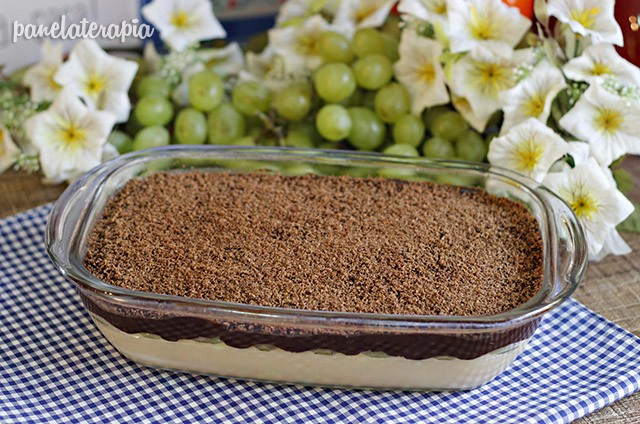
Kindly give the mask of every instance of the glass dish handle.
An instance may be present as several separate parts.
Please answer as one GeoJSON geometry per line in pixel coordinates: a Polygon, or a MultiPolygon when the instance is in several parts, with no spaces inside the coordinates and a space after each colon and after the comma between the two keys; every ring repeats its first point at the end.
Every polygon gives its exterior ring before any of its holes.
{"type": "Polygon", "coordinates": [[[577,282],[581,281],[587,266],[588,257],[587,246],[582,225],[570,206],[547,188],[541,187],[536,191],[539,195],[547,200],[549,204],[547,212],[553,223],[548,227],[556,234],[551,234],[552,248],[557,250],[550,256],[555,258],[556,275],[559,280],[556,285],[556,289],[551,294],[550,302],[553,303],[559,299],[563,299],[570,296],[577,286],[577,282]]]}

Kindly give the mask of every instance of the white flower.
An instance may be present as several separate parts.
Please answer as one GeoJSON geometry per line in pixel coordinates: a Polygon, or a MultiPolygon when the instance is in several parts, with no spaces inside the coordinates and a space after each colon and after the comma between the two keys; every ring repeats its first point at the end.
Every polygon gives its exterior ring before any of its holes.
{"type": "Polygon", "coordinates": [[[0,125],[0,174],[10,168],[15,162],[20,151],[20,150],[17,146],[12,139],[10,134],[8,130],[4,127],[0,125]]]}
{"type": "Polygon", "coordinates": [[[631,249],[615,228],[613,228],[608,234],[605,239],[602,249],[598,253],[590,255],[590,259],[594,261],[599,261],[610,254],[617,255],[625,255],[631,253],[631,249]]]}
{"type": "Polygon", "coordinates": [[[586,48],[581,56],[574,58],[564,65],[563,69],[566,76],[570,79],[577,81],[584,81],[591,84],[597,80],[601,80],[606,76],[612,76],[626,83],[640,87],[640,69],[618,55],[614,47],[610,44],[596,44],[586,48]]]}
{"type": "Polygon", "coordinates": [[[322,59],[319,52],[319,38],[322,33],[332,28],[320,15],[314,15],[305,21],[303,25],[282,27],[273,29],[269,31],[269,44],[273,49],[274,53],[280,55],[284,60],[288,72],[296,72],[303,68],[313,71],[319,67],[322,63],[322,59]]]}
{"type": "Polygon", "coordinates": [[[72,51],[68,61],[60,67],[54,78],[56,82],[66,88],[70,88],[73,93],[82,98],[90,108],[100,110],[109,111],[116,115],[117,122],[126,122],[131,108],[128,91],[139,67],[135,62],[118,58],[111,56],[102,50],[96,41],[88,39],[79,42],[72,51]]]}
{"type": "Polygon", "coordinates": [[[292,72],[288,72],[285,62],[282,56],[276,53],[271,46],[267,46],[259,55],[252,52],[246,53],[246,70],[239,73],[240,80],[258,80],[264,83],[270,90],[277,91],[282,89],[291,84],[291,82],[302,80],[308,77],[308,71],[302,67],[292,72]]]}
{"type": "Polygon", "coordinates": [[[566,201],[573,210],[585,228],[586,238],[590,255],[592,258],[600,253],[615,227],[633,212],[634,208],[630,201],[625,197],[607,177],[595,159],[591,158],[568,171],[548,174],[543,182],[548,187],[566,201]]]}
{"type": "Polygon", "coordinates": [[[52,43],[46,38],[41,48],[42,58],[40,63],[29,68],[24,77],[23,82],[30,90],[31,100],[35,102],[52,101],[62,87],[53,79],[63,61],[63,45],[59,43],[52,43]]]}
{"type": "Polygon", "coordinates": [[[556,17],[559,21],[569,25],[572,31],[583,36],[590,36],[594,43],[599,43],[603,42],[623,46],[623,37],[622,32],[614,17],[614,6],[615,0],[548,0],[548,15],[556,17]]]}
{"type": "Polygon", "coordinates": [[[613,161],[627,153],[640,154],[640,102],[636,100],[629,100],[608,91],[599,84],[593,84],[584,93],[573,108],[559,122],[560,126],[578,138],[589,143],[592,155],[604,166],[610,165],[613,161]]]}
{"type": "Polygon", "coordinates": [[[213,39],[226,38],[227,33],[214,15],[212,7],[212,1],[208,0],[155,0],[142,8],[142,15],[160,31],[161,38],[174,50],[181,50],[200,41],[213,39]]]}
{"type": "Polygon", "coordinates": [[[478,47],[502,56],[508,56],[512,50],[522,38],[531,26],[531,21],[522,15],[517,8],[509,7],[500,0],[448,0],[448,34],[450,41],[450,45],[452,53],[466,52],[478,47]]]}
{"type": "Polygon", "coordinates": [[[244,54],[240,46],[237,42],[233,42],[222,48],[198,50],[198,53],[207,68],[213,71],[223,77],[230,75],[236,75],[245,68],[244,54]]]}
{"type": "Polygon", "coordinates": [[[503,136],[495,138],[490,143],[488,155],[489,162],[493,165],[500,166],[518,172],[531,178],[538,182],[541,182],[555,161],[559,159],[569,151],[568,143],[546,125],[531,117],[526,121],[512,128],[508,133],[503,136]]]}
{"type": "Polygon", "coordinates": [[[334,24],[344,32],[351,33],[353,29],[370,28],[375,28],[383,25],[396,1],[394,0],[341,0],[338,5],[334,21],[334,24]]]}
{"type": "Polygon", "coordinates": [[[536,118],[545,124],[549,117],[551,109],[552,102],[559,92],[567,87],[566,81],[560,70],[546,61],[543,61],[534,68],[530,75],[513,88],[507,91],[502,92],[501,97],[505,118],[501,129],[501,133],[506,133],[509,129],[531,117],[536,118]]]}
{"type": "Polygon", "coordinates": [[[398,4],[398,11],[401,13],[407,14],[419,19],[426,21],[434,25],[441,25],[445,30],[448,26],[447,5],[447,0],[401,0],[398,4]]]}
{"type": "Polygon", "coordinates": [[[448,103],[449,97],[445,84],[444,71],[438,59],[442,53],[443,47],[438,41],[419,36],[415,31],[405,30],[402,34],[399,46],[400,59],[394,66],[396,78],[407,87],[412,101],[412,113],[418,115],[427,107],[448,103]]]}
{"type": "Polygon", "coordinates": [[[41,168],[47,180],[56,183],[75,178],[90,169],[100,164],[105,143],[116,120],[112,113],[90,110],[75,94],[71,89],[65,88],[58,94],[50,108],[43,112],[36,114],[25,123],[25,128],[29,137],[40,154],[41,168]]]}
{"type": "Polygon", "coordinates": [[[466,98],[473,113],[477,118],[472,126],[482,133],[485,129],[486,125],[493,113],[501,108],[500,93],[505,90],[511,88],[515,84],[513,69],[527,56],[531,54],[529,50],[521,50],[507,58],[487,53],[485,50],[477,49],[466,55],[453,64],[449,73],[449,86],[454,96],[466,98]]]}

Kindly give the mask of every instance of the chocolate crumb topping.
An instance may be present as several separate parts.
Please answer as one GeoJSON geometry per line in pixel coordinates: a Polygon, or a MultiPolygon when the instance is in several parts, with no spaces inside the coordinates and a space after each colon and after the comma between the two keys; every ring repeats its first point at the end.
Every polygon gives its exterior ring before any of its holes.
{"type": "Polygon", "coordinates": [[[162,173],[127,183],[109,202],[90,237],[85,263],[88,271],[109,284],[138,291],[267,306],[315,310],[399,314],[478,316],[501,313],[526,302],[540,289],[543,269],[542,244],[538,223],[523,205],[479,190],[416,182],[367,178],[337,177],[307,175],[294,177],[265,174],[191,173],[162,173]]]}

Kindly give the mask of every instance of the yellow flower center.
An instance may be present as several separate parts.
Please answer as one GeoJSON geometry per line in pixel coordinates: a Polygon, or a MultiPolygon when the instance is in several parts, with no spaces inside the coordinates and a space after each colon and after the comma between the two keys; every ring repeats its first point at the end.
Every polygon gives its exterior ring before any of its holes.
{"type": "Polygon", "coordinates": [[[471,6],[471,11],[469,23],[469,30],[472,36],[477,39],[482,40],[489,40],[494,38],[495,26],[493,22],[486,16],[481,16],[478,12],[475,6],[471,6]]]}
{"type": "Polygon", "coordinates": [[[622,116],[618,111],[606,109],[600,109],[597,113],[595,120],[596,126],[602,130],[612,134],[618,130],[622,124],[624,120],[622,116]]]}
{"type": "Polygon", "coordinates": [[[427,63],[422,66],[418,71],[418,79],[422,82],[424,82],[430,84],[435,80],[436,76],[436,74],[435,69],[433,65],[429,63],[427,63]]]}
{"type": "Polygon", "coordinates": [[[486,63],[478,62],[472,69],[470,73],[471,82],[481,90],[486,93],[490,93],[494,95],[510,86],[512,73],[510,68],[493,63],[486,63]]]}
{"type": "Polygon", "coordinates": [[[514,152],[516,165],[518,170],[530,173],[533,171],[538,164],[544,152],[544,148],[542,143],[538,143],[533,139],[529,139],[524,141],[516,148],[514,152]]]}
{"type": "Polygon", "coordinates": [[[52,90],[57,91],[61,89],[61,87],[54,79],[55,74],[56,74],[58,70],[57,66],[53,68],[49,69],[46,76],[48,84],[52,90]]]}
{"type": "Polygon", "coordinates": [[[524,114],[529,117],[539,117],[543,113],[545,105],[545,97],[544,93],[538,92],[528,99],[527,100],[524,105],[524,114]]]}
{"type": "Polygon", "coordinates": [[[105,88],[107,82],[105,77],[94,71],[89,77],[85,84],[87,92],[92,99],[96,99],[102,92],[105,88]]]}
{"type": "Polygon", "coordinates": [[[597,16],[601,13],[601,9],[597,7],[585,9],[574,9],[570,11],[570,18],[575,21],[581,24],[584,28],[588,29],[592,29],[594,28],[597,16]]]}
{"type": "Polygon", "coordinates": [[[605,64],[600,62],[596,62],[592,70],[592,75],[597,76],[610,74],[611,70],[609,66],[605,64]]]}
{"type": "Polygon", "coordinates": [[[441,2],[436,2],[436,4],[434,8],[435,13],[439,14],[440,15],[445,15],[447,12],[447,6],[446,1],[439,1],[441,2]]]}
{"type": "Polygon", "coordinates": [[[189,16],[186,11],[178,10],[173,12],[171,16],[171,20],[170,20],[172,25],[178,28],[183,29],[187,28],[189,25],[189,16]]]}
{"type": "Polygon", "coordinates": [[[306,56],[313,56],[319,54],[319,33],[307,33],[305,34],[299,35],[296,41],[296,49],[299,54],[306,56]]]}
{"type": "Polygon", "coordinates": [[[374,4],[370,4],[369,2],[362,2],[361,7],[355,12],[354,19],[357,24],[358,24],[365,20],[370,16],[376,12],[378,8],[378,6],[374,4]]]}
{"type": "Polygon", "coordinates": [[[86,132],[84,129],[80,128],[73,122],[69,122],[66,126],[60,129],[59,138],[66,148],[73,148],[82,146],[86,138],[86,132]]]}
{"type": "Polygon", "coordinates": [[[590,193],[586,193],[581,190],[572,194],[569,203],[570,206],[579,218],[591,219],[594,213],[596,213],[599,207],[599,203],[597,201],[590,193]]]}

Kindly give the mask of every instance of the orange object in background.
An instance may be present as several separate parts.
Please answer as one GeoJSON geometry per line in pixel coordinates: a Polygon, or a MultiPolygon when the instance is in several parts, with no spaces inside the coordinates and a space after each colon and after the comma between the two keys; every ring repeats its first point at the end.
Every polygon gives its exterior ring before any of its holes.
{"type": "Polygon", "coordinates": [[[625,58],[637,66],[640,66],[640,0],[617,0],[615,7],[615,17],[622,30],[624,38],[624,47],[617,47],[618,52],[625,58]]]}
{"type": "Polygon", "coordinates": [[[530,19],[533,19],[534,13],[534,0],[501,0],[505,3],[510,6],[519,8],[522,15],[523,15],[530,19]]]}

